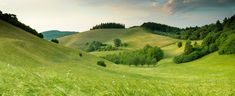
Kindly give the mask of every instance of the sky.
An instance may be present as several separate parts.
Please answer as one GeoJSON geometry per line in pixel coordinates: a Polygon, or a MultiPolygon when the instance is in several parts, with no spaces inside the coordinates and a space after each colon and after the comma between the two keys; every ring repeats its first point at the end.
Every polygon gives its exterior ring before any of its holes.
{"type": "Polygon", "coordinates": [[[11,13],[16,14],[19,20],[35,29],[39,32],[50,30],[75,31],[82,32],[88,30],[95,25],[102,23],[108,22],[112,22],[121,23],[126,25],[126,27],[136,26],[140,25],[145,22],[153,22],[165,24],[177,27],[183,28],[191,26],[200,26],[216,22],[218,20],[222,20],[226,17],[229,17],[235,14],[235,0],[0,0],[0,10],[6,13],[11,13]]]}

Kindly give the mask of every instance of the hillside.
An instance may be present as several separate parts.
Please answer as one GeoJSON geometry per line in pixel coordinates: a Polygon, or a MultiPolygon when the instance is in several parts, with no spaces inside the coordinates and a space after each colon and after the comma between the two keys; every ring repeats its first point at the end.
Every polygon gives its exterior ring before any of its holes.
{"type": "Polygon", "coordinates": [[[53,30],[49,30],[51,31],[46,31],[42,32],[42,33],[44,37],[44,39],[49,40],[58,38],[70,35],[77,34],[78,32],[69,31],[65,31],[53,30]]]}
{"type": "MultiPolygon", "coordinates": [[[[46,65],[51,64],[62,63],[68,60],[74,61],[78,62],[77,63],[86,61],[86,57],[80,59],[78,54],[82,51],[76,50],[52,43],[37,37],[18,28],[5,22],[0,20],[0,40],[0,47],[1,45],[0,50],[1,51],[0,58],[1,56],[0,61],[3,62],[16,65],[33,66],[34,65],[46,65]]],[[[86,56],[85,54],[84,52],[84,56],[86,56]]]]}
{"type": "Polygon", "coordinates": [[[143,47],[147,44],[154,45],[161,47],[169,45],[175,43],[177,40],[169,37],[153,34],[146,30],[141,28],[132,28],[128,29],[103,29],[93,30],[85,32],[82,32],[82,33],[69,36],[63,37],[59,39],[61,43],[60,44],[71,47],[79,47],[77,48],[85,49],[86,45],[84,44],[94,41],[98,41],[109,44],[113,43],[113,39],[118,38],[122,40],[122,42],[127,43],[128,45],[127,49],[138,49],[143,47]]]}
{"type": "MultiPolygon", "coordinates": [[[[100,59],[82,52],[84,56],[80,57],[78,55],[81,51],[55,44],[39,38],[30,34],[3,21],[0,21],[0,52],[0,94],[9,96],[20,95],[36,95],[45,96],[56,95],[61,96],[66,95],[75,96],[79,95],[90,96],[94,95],[99,96],[108,95],[125,96],[123,95],[145,96],[143,95],[151,96],[156,95],[163,96],[168,95],[187,96],[191,95],[198,96],[209,96],[234,95],[235,81],[233,73],[235,72],[233,63],[235,55],[219,55],[216,53],[211,54],[198,60],[188,63],[176,65],[172,61],[172,57],[179,53],[183,50],[178,48],[173,44],[166,46],[169,43],[161,43],[164,50],[169,53],[166,59],[160,61],[156,67],[132,67],[121,65],[116,65],[110,62],[105,61],[108,66],[104,68],[96,65],[96,61],[100,59]]],[[[149,38],[152,36],[148,33],[142,32],[121,34],[120,37],[126,40],[137,40],[133,37],[142,38],[135,35],[140,34],[149,38]],[[133,39],[127,39],[128,35],[133,39]],[[125,38],[121,37],[124,34],[125,38]]],[[[160,37],[155,39],[155,41],[149,41],[149,43],[157,45],[156,41],[167,40],[171,40],[175,43],[175,40],[170,38],[156,35],[156,36],[160,37]]],[[[103,40],[103,42],[110,42],[111,38],[99,38],[99,40],[103,40]]],[[[137,42],[129,43],[137,46],[142,46],[137,42]]],[[[136,29],[127,29],[130,30],[138,30],[136,29]]],[[[75,43],[71,43],[72,46],[75,43]]]]}

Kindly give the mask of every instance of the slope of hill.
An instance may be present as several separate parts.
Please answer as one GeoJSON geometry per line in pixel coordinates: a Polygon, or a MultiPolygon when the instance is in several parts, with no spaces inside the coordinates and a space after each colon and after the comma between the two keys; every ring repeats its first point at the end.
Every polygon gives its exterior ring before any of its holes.
{"type": "MultiPolygon", "coordinates": [[[[100,59],[85,53],[80,58],[78,54],[82,51],[61,46],[41,39],[30,34],[3,21],[0,21],[0,63],[0,94],[8,96],[21,95],[26,95],[33,96],[31,95],[48,96],[55,95],[59,96],[66,95],[75,96],[79,95],[86,96],[90,96],[94,95],[99,96],[109,95],[123,96],[127,95],[136,96],[152,96],[156,95],[163,96],[169,95],[170,96],[187,96],[191,95],[196,96],[233,96],[235,89],[235,79],[233,74],[235,71],[234,69],[235,55],[219,55],[216,53],[211,54],[196,61],[188,63],[177,65],[172,62],[172,57],[183,49],[177,49],[177,47],[173,44],[163,47],[166,51],[175,53],[173,54],[169,54],[168,58],[163,60],[155,67],[132,67],[120,65],[116,65],[110,62],[106,61],[105,62],[108,66],[104,68],[96,65],[96,61],[100,59]]],[[[106,38],[100,38],[107,42],[111,42],[106,38]]],[[[140,45],[135,43],[137,47],[140,45]]],[[[165,39],[163,38],[159,40],[165,39]]]]}
{"type": "Polygon", "coordinates": [[[42,32],[42,33],[44,37],[44,39],[49,40],[58,38],[66,36],[71,35],[78,33],[78,32],[69,31],[65,31],[53,30],[49,30],[51,31],[46,31],[42,32]]]}
{"type": "Polygon", "coordinates": [[[174,43],[178,40],[167,37],[154,34],[153,34],[146,30],[141,28],[131,28],[129,29],[103,29],[93,30],[86,32],[69,36],[63,37],[59,39],[61,44],[71,47],[77,47],[83,49],[85,49],[86,45],[84,44],[94,41],[99,41],[105,43],[109,43],[109,44],[113,43],[113,39],[118,38],[122,40],[122,42],[127,43],[129,49],[136,49],[143,48],[146,44],[155,45],[161,47],[169,45],[174,43]]]}

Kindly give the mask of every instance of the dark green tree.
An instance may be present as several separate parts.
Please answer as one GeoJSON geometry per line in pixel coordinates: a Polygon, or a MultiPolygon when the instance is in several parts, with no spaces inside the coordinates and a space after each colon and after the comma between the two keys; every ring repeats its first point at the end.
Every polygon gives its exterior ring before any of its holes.
{"type": "Polygon", "coordinates": [[[56,39],[53,39],[50,41],[58,44],[60,42],[56,39]]]}
{"type": "Polygon", "coordinates": [[[177,46],[178,44],[178,48],[181,48],[182,46],[182,42],[180,42],[182,41],[178,42],[177,46]]]}
{"type": "Polygon", "coordinates": [[[115,39],[113,40],[115,47],[120,47],[122,43],[120,39],[115,39]]]}

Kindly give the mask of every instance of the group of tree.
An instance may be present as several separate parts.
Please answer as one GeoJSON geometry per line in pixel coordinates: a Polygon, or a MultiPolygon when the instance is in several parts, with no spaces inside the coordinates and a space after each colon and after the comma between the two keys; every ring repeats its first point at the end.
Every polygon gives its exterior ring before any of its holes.
{"type": "Polygon", "coordinates": [[[113,28],[118,29],[116,28],[121,29],[125,29],[125,25],[124,24],[116,23],[102,23],[100,24],[95,26],[90,29],[90,30],[99,29],[111,29],[113,28]]]}
{"type": "Polygon", "coordinates": [[[119,39],[115,39],[114,38],[113,43],[114,46],[107,44],[103,44],[102,42],[98,41],[93,41],[90,43],[85,44],[87,45],[87,49],[86,50],[87,52],[98,51],[112,51],[120,49],[117,47],[125,47],[129,45],[126,43],[121,43],[123,42],[119,39]]]}
{"type": "Polygon", "coordinates": [[[146,65],[156,65],[158,61],[160,61],[163,57],[164,54],[162,50],[158,47],[153,47],[149,45],[147,45],[142,49],[138,50],[129,52],[124,52],[117,54],[108,55],[102,58],[104,58],[108,60],[117,64],[136,65],[134,66],[143,65],[141,66],[146,65]]]}
{"type": "Polygon", "coordinates": [[[0,13],[0,19],[11,24],[24,30],[27,32],[28,32],[41,38],[43,38],[43,35],[42,34],[37,32],[36,30],[31,28],[31,27],[24,24],[19,21],[18,20],[17,16],[15,14],[3,13],[1,10],[0,13]]]}
{"type": "Polygon", "coordinates": [[[230,18],[226,18],[222,21],[224,22],[219,21],[219,20],[215,23],[210,24],[199,27],[198,26],[194,27],[190,27],[182,28],[173,27],[166,25],[152,22],[148,22],[141,25],[141,27],[148,29],[149,29],[154,33],[164,35],[170,36],[178,39],[191,40],[201,40],[205,38],[209,33],[214,32],[226,31],[230,30],[234,30],[235,29],[235,25],[234,18],[235,20],[235,15],[230,18]]]}
{"type": "Polygon", "coordinates": [[[197,45],[197,43],[194,44],[194,47],[191,43],[191,41],[187,41],[185,45],[185,49],[183,54],[180,55],[175,57],[174,60],[175,63],[182,63],[192,61],[202,57],[213,52],[218,51],[218,53],[222,55],[225,54],[235,54],[235,30],[233,30],[226,32],[222,31],[218,32],[212,32],[207,35],[203,40],[202,44],[201,45],[197,45]]]}
{"type": "MultiPolygon", "coordinates": [[[[160,30],[160,32],[175,34],[180,34],[178,33],[182,30],[179,28],[170,26],[163,24],[151,22],[146,22],[148,23],[144,23],[140,26],[142,27],[150,30],[155,33],[159,33],[160,30]]],[[[161,34],[165,35],[163,33],[161,34]]]]}

